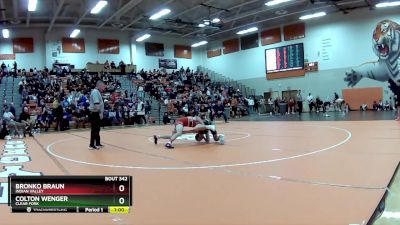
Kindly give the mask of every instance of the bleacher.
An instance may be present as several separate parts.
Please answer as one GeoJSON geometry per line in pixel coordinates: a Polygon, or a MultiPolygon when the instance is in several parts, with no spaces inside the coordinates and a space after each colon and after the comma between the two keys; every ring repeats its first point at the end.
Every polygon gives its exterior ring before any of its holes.
{"type": "MultiPolygon", "coordinates": [[[[112,74],[121,74],[121,69],[107,69],[105,68],[105,64],[99,64],[91,63],[87,63],[86,66],[86,70],[89,72],[108,72],[112,74]]],[[[136,65],[127,64],[125,69],[126,73],[129,73],[133,71],[136,71],[136,65]]]]}

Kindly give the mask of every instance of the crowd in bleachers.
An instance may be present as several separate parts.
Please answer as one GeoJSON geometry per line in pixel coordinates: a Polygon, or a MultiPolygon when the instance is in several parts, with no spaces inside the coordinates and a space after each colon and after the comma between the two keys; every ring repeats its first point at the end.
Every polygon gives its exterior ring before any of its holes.
{"type": "Polygon", "coordinates": [[[180,70],[168,73],[165,70],[141,71],[133,75],[134,82],[139,86],[138,93],[139,96],[146,92],[150,94],[155,99],[160,102],[166,107],[167,111],[163,119],[164,123],[168,123],[173,117],[183,115],[190,116],[199,115],[206,116],[213,120],[218,117],[222,117],[227,123],[230,112],[232,117],[239,117],[249,114],[249,101],[240,91],[227,84],[211,81],[208,75],[201,72],[181,68],[180,70]],[[227,108],[233,110],[225,110],[227,108]]]}
{"type": "MultiPolygon", "coordinates": [[[[17,116],[13,104],[3,103],[2,134],[7,124],[11,132],[16,135],[32,134],[34,132],[47,131],[51,128],[58,130],[67,130],[72,126],[76,128],[87,126],[89,113],[89,93],[98,80],[102,80],[107,86],[104,96],[105,102],[105,109],[102,121],[102,126],[155,122],[150,115],[152,101],[159,102],[160,106],[165,107],[165,113],[162,117],[162,123],[167,124],[173,122],[178,116],[193,116],[198,115],[209,118],[212,122],[217,118],[221,118],[226,122],[231,118],[246,116],[253,112],[267,112],[279,114],[293,114],[297,112],[302,113],[303,102],[308,103],[309,111],[326,112],[332,105],[335,110],[349,110],[348,104],[335,93],[331,98],[323,100],[318,97],[314,98],[311,93],[304,99],[300,93],[287,99],[278,97],[265,100],[261,97],[243,95],[240,90],[233,87],[226,83],[218,82],[212,82],[208,74],[183,68],[169,73],[164,70],[142,71],[124,76],[125,82],[133,82],[137,88],[129,95],[128,90],[121,90],[121,80],[107,72],[91,73],[84,71],[74,75],[68,71],[61,76],[50,75],[48,69],[40,70],[35,69],[20,73],[19,92],[22,97],[22,113],[17,116]],[[152,97],[145,100],[145,96],[152,97]],[[285,106],[282,112],[282,105],[285,106]]],[[[379,101],[373,104],[373,110],[387,110],[395,108],[388,102],[379,101]]],[[[2,76],[11,74],[2,70],[2,76]]],[[[110,67],[116,66],[111,63],[110,67]]]]}
{"type": "Polygon", "coordinates": [[[74,125],[76,128],[86,126],[88,122],[89,110],[89,93],[98,80],[102,80],[107,86],[106,90],[104,94],[105,108],[102,124],[102,126],[141,123],[148,123],[145,114],[148,110],[151,103],[138,98],[134,94],[129,95],[127,90],[121,90],[121,81],[114,76],[108,73],[102,73],[90,74],[86,72],[82,72],[78,74],[69,74],[65,77],[60,77],[48,74],[48,71],[41,71],[35,70],[29,73],[21,74],[21,80],[19,83],[19,92],[22,97],[22,104],[23,112],[17,117],[14,107],[6,102],[3,105],[3,129],[7,124],[11,134],[21,136],[27,134],[32,134],[32,132],[47,131],[52,127],[56,130],[65,130],[70,129],[70,125],[74,125]],[[25,113],[29,115],[29,121],[23,121],[25,113]]]}

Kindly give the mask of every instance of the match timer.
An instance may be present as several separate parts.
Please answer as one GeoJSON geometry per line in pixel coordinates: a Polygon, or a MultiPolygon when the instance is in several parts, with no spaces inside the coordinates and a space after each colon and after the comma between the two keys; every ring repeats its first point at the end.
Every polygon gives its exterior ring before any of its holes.
{"type": "Polygon", "coordinates": [[[120,214],[129,213],[129,209],[132,204],[132,184],[133,178],[130,176],[9,176],[9,199],[8,203],[14,213],[60,213],[64,212],[77,213],[116,213],[120,214]]]}

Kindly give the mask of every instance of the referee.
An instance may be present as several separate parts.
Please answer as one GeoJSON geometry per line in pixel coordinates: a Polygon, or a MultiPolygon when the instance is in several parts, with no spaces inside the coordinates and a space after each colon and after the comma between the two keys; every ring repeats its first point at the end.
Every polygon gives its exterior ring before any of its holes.
{"type": "Polygon", "coordinates": [[[106,87],[104,83],[100,80],[96,82],[96,87],[91,91],[90,98],[90,103],[89,107],[90,113],[89,119],[91,124],[91,134],[90,141],[89,150],[97,150],[104,146],[100,143],[100,126],[101,120],[103,117],[104,108],[104,104],[101,93],[105,90],[106,87]]]}

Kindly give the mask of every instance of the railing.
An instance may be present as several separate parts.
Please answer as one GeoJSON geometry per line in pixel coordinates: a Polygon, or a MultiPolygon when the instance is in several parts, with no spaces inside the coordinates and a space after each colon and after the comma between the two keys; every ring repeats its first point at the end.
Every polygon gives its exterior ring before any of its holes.
{"type": "Polygon", "coordinates": [[[255,89],[252,89],[231,78],[224,76],[206,68],[201,66],[198,66],[198,71],[202,71],[203,73],[207,73],[212,82],[222,82],[228,85],[233,87],[235,89],[239,89],[242,94],[247,97],[252,96],[254,96],[256,92],[255,89]]]}

